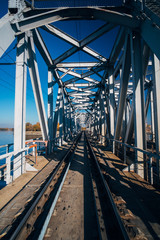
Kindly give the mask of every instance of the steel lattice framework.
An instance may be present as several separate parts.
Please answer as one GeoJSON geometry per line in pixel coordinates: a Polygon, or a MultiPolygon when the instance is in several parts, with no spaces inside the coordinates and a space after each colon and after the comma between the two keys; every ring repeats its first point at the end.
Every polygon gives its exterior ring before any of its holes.
{"type": "MultiPolygon", "coordinates": [[[[37,109],[44,140],[49,140],[49,148],[52,152],[57,133],[56,132],[58,121],[60,125],[59,136],[59,145],[71,138],[73,133],[78,131],[81,126],[85,126],[90,130],[93,135],[99,135],[101,143],[105,143],[107,139],[120,140],[124,143],[130,144],[134,133],[134,147],[144,150],[141,152],[137,152],[137,162],[133,164],[136,172],[146,178],[146,168],[145,161],[141,164],[144,152],[147,148],[145,122],[149,106],[151,110],[152,128],[152,132],[155,137],[155,141],[156,151],[159,157],[160,143],[160,52],[159,46],[160,38],[160,18],[147,3],[132,0],[124,2],[119,1],[117,5],[112,1],[91,1],[87,4],[81,1],[82,4],[76,5],[75,1],[61,1],[61,5],[58,5],[58,1],[53,1],[53,6],[49,7],[43,8],[43,1],[9,0],[9,13],[0,20],[0,57],[9,46],[16,37],[17,39],[15,114],[14,139],[14,150],[18,152],[21,149],[25,147],[25,123],[26,101],[26,74],[28,66],[37,109]],[[56,21],[85,20],[102,20],[104,24],[86,37],[79,41],[53,25],[56,21]],[[105,56],[87,46],[92,42],[117,27],[119,25],[119,30],[108,60],[105,56]],[[62,54],[53,60],[41,34],[41,28],[52,36],[53,35],[70,44],[72,46],[62,54]],[[36,56],[35,45],[48,67],[48,123],[45,111],[36,56]],[[96,61],[88,62],[67,62],[68,58],[80,50],[93,57],[96,61]],[[55,110],[53,108],[53,85],[58,84],[58,93],[55,110]],[[64,81],[66,75],[68,80],[64,81]],[[53,109],[55,112],[53,116],[53,109]]],[[[159,158],[157,158],[156,165],[156,178],[159,182],[159,158]]],[[[154,2],[154,7],[158,9],[158,3],[154,2]]],[[[17,172],[16,177],[21,173],[17,172]]]]}

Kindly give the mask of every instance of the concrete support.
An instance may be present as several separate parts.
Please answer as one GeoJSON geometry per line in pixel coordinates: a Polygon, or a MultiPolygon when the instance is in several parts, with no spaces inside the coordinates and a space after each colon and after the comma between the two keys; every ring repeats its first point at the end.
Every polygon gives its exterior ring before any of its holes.
{"type": "MultiPolygon", "coordinates": [[[[134,116],[134,120],[135,146],[141,149],[146,149],[145,128],[145,119],[144,98],[144,85],[143,76],[142,71],[143,73],[142,66],[142,54],[141,41],[140,37],[138,33],[132,33],[131,36],[131,47],[132,59],[133,79],[133,96],[134,116]]],[[[146,173],[145,164],[144,160],[143,153],[137,151],[136,156],[135,170],[141,177],[146,178],[146,173]]]]}
{"type": "MultiPolygon", "coordinates": [[[[155,56],[157,55],[153,55],[152,57],[153,61],[153,90],[154,110],[154,119],[155,135],[156,151],[158,155],[160,152],[160,60],[155,56]]],[[[158,158],[157,160],[157,183],[159,183],[160,175],[160,161],[158,158]]]]}
{"type": "Polygon", "coordinates": [[[22,34],[17,37],[17,47],[16,68],[16,74],[15,95],[15,106],[14,127],[14,150],[16,154],[13,167],[14,171],[13,177],[14,179],[21,175],[25,170],[25,160],[24,153],[18,154],[19,151],[25,147],[25,128],[26,108],[26,83],[27,63],[27,51],[26,53],[27,45],[27,36],[24,34],[22,34]]]}
{"type": "Polygon", "coordinates": [[[53,140],[53,83],[52,85],[53,80],[53,76],[51,71],[49,69],[48,71],[48,136],[49,144],[48,148],[49,154],[52,150],[52,146],[53,140]]]}
{"type": "Polygon", "coordinates": [[[30,75],[33,91],[37,109],[38,114],[41,128],[43,139],[44,140],[48,140],[48,131],[47,120],[44,105],[40,80],[38,68],[36,57],[36,55],[34,43],[32,33],[29,34],[31,34],[29,38],[28,45],[28,63],[30,75]]]}

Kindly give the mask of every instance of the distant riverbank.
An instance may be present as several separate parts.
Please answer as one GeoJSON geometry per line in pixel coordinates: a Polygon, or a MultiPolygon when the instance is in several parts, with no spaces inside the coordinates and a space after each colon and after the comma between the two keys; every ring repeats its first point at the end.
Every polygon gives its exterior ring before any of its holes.
{"type": "Polygon", "coordinates": [[[0,128],[0,131],[14,131],[14,128],[0,128]]]}
{"type": "MultiPolygon", "coordinates": [[[[42,135],[41,131],[26,131],[26,134],[27,136],[30,135],[36,136],[34,135],[38,136],[42,136],[42,135]]],[[[0,128],[0,131],[14,131],[14,128],[0,128]]]]}
{"type": "MultiPolygon", "coordinates": [[[[14,131],[9,129],[10,128],[0,128],[0,145],[2,145],[9,144],[14,142],[14,131]]],[[[41,131],[26,131],[26,140],[38,138],[41,138],[42,136],[41,131]]]]}

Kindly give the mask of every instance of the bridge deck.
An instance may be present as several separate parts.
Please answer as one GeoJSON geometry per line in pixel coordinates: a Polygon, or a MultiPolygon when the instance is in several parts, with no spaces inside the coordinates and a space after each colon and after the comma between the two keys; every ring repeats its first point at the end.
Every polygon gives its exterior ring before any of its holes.
{"type": "MultiPolygon", "coordinates": [[[[106,180],[111,190],[116,205],[125,224],[131,233],[133,238],[138,237],[150,239],[160,239],[160,219],[159,212],[160,208],[159,204],[160,200],[160,193],[135,173],[131,172],[122,172],[122,169],[126,166],[119,158],[109,151],[99,147],[94,149],[98,158],[102,170],[106,180]]],[[[31,199],[36,192],[43,183],[44,179],[48,177],[51,170],[55,167],[58,162],[58,159],[61,158],[68,146],[64,146],[55,153],[55,154],[46,159],[46,166],[35,176],[35,173],[28,173],[22,176],[0,191],[1,203],[3,198],[5,201],[1,205],[1,209],[8,201],[8,203],[0,212],[1,223],[0,224],[0,231],[2,235],[16,217],[25,209],[26,205],[31,199]],[[6,192],[9,193],[6,199],[6,192]],[[14,199],[13,194],[17,195],[14,199]],[[17,194],[18,190],[21,193],[17,194]],[[54,158],[55,160],[49,161],[54,158]],[[4,232],[1,230],[4,229],[4,232]]],[[[64,185],[64,191],[62,191],[61,201],[66,202],[65,208],[58,210],[66,213],[68,216],[73,215],[73,213],[79,212],[85,207],[74,204],[75,209],[70,208],[68,202],[71,201],[71,203],[76,202],[76,194],[73,194],[73,189],[77,191],[81,188],[82,192],[78,192],[82,201],[84,192],[84,177],[88,177],[85,171],[85,166],[83,162],[84,157],[83,154],[84,150],[82,146],[79,146],[77,160],[72,164],[71,171],[73,176],[67,180],[69,185],[64,185]],[[67,194],[70,190],[72,194],[67,194]]],[[[62,214],[54,213],[55,220],[62,214]]],[[[64,224],[60,223],[66,228],[68,223],[64,219],[64,224]]],[[[80,226],[83,228],[82,216],[79,219],[82,225],[80,226]]],[[[48,228],[46,239],[51,233],[48,228]]],[[[80,200],[81,205],[87,204],[80,200]]],[[[88,194],[86,190],[84,194],[88,194]]]]}
{"type": "Polygon", "coordinates": [[[115,197],[115,201],[118,209],[119,209],[121,216],[124,221],[128,226],[133,233],[133,237],[139,229],[144,235],[148,239],[160,239],[160,214],[159,216],[160,208],[159,204],[160,200],[160,192],[158,191],[152,186],[138,175],[133,172],[122,171],[126,165],[116,156],[110,151],[105,151],[102,147],[103,151],[100,149],[96,150],[97,157],[99,158],[102,165],[106,173],[106,179],[112,193],[115,197]]]}
{"type": "Polygon", "coordinates": [[[5,227],[10,225],[15,218],[22,212],[23,212],[27,204],[34,196],[38,190],[42,185],[44,181],[49,175],[50,173],[55,167],[59,161],[59,158],[63,158],[62,157],[66,152],[69,146],[63,145],[65,146],[60,147],[52,154],[48,157],[46,158],[42,156],[38,156],[37,163],[37,165],[33,165],[36,169],[37,167],[38,172],[26,172],[26,173],[22,175],[13,182],[2,189],[0,191],[0,213],[1,217],[0,228],[0,236],[4,234],[3,229],[6,230],[5,227]]]}

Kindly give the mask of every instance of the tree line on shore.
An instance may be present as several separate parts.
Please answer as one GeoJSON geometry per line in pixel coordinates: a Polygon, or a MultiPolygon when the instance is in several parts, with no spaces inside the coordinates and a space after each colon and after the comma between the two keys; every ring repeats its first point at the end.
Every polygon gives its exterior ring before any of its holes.
{"type": "MultiPolygon", "coordinates": [[[[26,131],[41,131],[40,124],[38,121],[37,123],[32,125],[30,122],[27,122],[26,125],[26,131]]],[[[14,131],[14,128],[0,128],[0,131],[14,131]]],[[[57,129],[59,132],[59,122],[57,125],[57,129]]]]}
{"type": "Polygon", "coordinates": [[[14,131],[14,128],[0,128],[0,131],[14,131]]]}
{"type": "Polygon", "coordinates": [[[37,123],[33,125],[29,122],[27,122],[26,125],[26,131],[41,131],[40,124],[38,121],[37,123]]]}

